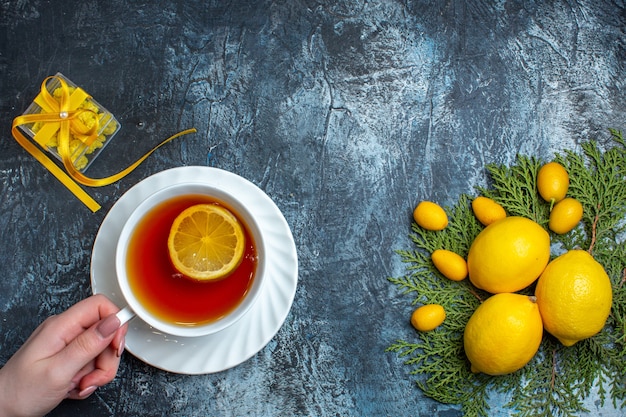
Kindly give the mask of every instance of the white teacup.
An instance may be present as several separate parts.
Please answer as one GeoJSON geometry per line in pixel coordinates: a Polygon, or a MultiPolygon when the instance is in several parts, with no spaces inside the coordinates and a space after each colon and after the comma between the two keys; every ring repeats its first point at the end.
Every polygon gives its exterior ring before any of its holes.
{"type": "Polygon", "coordinates": [[[132,213],[124,225],[119,238],[116,251],[115,264],[118,282],[119,286],[127,304],[117,315],[123,323],[137,316],[149,325],[162,332],[172,335],[186,337],[196,337],[215,333],[232,325],[245,315],[257,299],[266,276],[266,258],[264,242],[259,226],[252,212],[253,208],[245,207],[236,197],[237,190],[226,190],[205,184],[197,183],[182,183],[167,187],[157,191],[142,202],[138,206],[132,213]],[[128,277],[128,252],[129,244],[134,232],[141,220],[155,208],[168,201],[184,195],[199,195],[208,196],[223,203],[234,211],[248,230],[254,241],[258,258],[253,280],[249,289],[239,304],[232,310],[224,316],[214,321],[195,325],[183,325],[165,320],[149,311],[142,303],[132,289],[128,277]]]}

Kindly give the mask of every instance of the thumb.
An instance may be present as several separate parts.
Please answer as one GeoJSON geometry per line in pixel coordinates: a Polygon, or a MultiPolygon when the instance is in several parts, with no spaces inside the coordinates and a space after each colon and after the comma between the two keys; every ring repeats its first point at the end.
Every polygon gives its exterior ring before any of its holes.
{"type": "Polygon", "coordinates": [[[71,378],[87,364],[95,358],[107,348],[113,339],[116,332],[121,325],[120,321],[114,313],[98,322],[78,336],[60,352],[59,358],[64,365],[71,378]]]}

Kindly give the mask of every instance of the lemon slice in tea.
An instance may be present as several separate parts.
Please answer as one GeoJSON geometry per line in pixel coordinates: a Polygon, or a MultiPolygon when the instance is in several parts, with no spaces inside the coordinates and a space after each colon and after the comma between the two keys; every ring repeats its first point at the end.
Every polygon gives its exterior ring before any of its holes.
{"type": "Polygon", "coordinates": [[[184,275],[197,281],[208,281],[215,280],[225,277],[237,268],[243,257],[245,240],[243,228],[237,218],[228,210],[221,206],[210,204],[199,204],[190,207],[181,212],[173,222],[168,239],[168,249],[170,257],[175,268],[184,275]]]}

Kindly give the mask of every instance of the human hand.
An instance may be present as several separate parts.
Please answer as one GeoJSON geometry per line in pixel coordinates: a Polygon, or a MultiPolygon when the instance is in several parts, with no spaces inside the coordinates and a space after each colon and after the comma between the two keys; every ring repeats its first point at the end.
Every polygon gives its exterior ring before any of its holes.
{"type": "Polygon", "coordinates": [[[84,399],[94,392],[97,388],[111,381],[116,375],[124,345],[127,325],[120,327],[120,321],[115,315],[120,309],[103,295],[95,295],[77,303],[61,314],[49,317],[36,329],[25,343],[0,370],[0,416],[40,416],[46,414],[66,398],[77,399],[84,399]]]}

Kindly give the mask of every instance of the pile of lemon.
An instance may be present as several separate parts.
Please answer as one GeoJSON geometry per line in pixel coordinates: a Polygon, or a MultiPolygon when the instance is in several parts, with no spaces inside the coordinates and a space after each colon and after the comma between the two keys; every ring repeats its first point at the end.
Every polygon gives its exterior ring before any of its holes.
{"type": "MultiPolygon", "coordinates": [[[[504,375],[518,370],[527,364],[538,351],[545,330],[567,347],[595,335],[604,327],[612,306],[612,284],[604,269],[589,252],[582,250],[571,250],[550,261],[550,235],[541,225],[527,218],[507,215],[503,207],[493,200],[480,195],[472,201],[472,209],[477,219],[485,226],[472,243],[466,258],[444,248],[435,250],[430,256],[434,266],[448,279],[460,281],[468,277],[474,286],[490,294],[473,313],[466,325],[463,337],[465,351],[473,372],[480,372],[491,375],[504,375]],[[535,282],[534,295],[519,294],[535,282]]],[[[576,199],[566,197],[569,186],[569,175],[563,166],[553,161],[542,166],[537,175],[537,187],[540,196],[551,205],[548,227],[554,233],[563,234],[572,230],[582,219],[583,207],[576,199]]],[[[434,202],[423,201],[416,208],[413,214],[417,225],[429,230],[443,230],[449,223],[444,210],[434,202]]],[[[428,304],[417,308],[411,316],[411,322],[418,331],[431,331],[444,322],[446,313],[442,305],[428,304]]]]}

